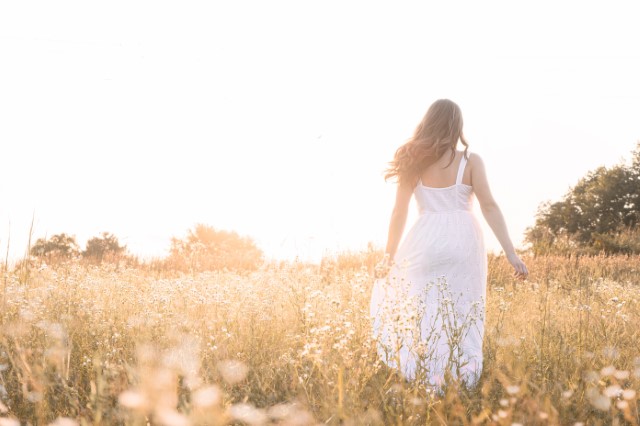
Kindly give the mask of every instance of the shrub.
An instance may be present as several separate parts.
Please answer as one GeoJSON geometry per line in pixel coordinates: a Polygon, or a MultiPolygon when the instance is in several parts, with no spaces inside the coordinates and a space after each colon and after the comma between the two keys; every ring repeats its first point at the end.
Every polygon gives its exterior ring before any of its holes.
{"type": "Polygon", "coordinates": [[[121,246],[116,236],[107,232],[103,232],[99,237],[94,237],[88,240],[86,244],[86,249],[82,252],[82,256],[86,259],[95,262],[100,263],[104,261],[115,261],[120,259],[126,252],[126,246],[121,246]]]}
{"type": "Polygon", "coordinates": [[[79,247],[74,236],[71,236],[64,233],[52,235],[49,239],[43,238],[38,239],[32,247],[31,246],[30,254],[49,263],[69,259],[78,255],[79,253],[79,247]]]}
{"type": "Polygon", "coordinates": [[[217,230],[210,226],[198,223],[193,229],[189,230],[187,235],[184,239],[172,238],[170,255],[167,260],[169,267],[185,271],[208,271],[217,270],[246,271],[256,270],[263,263],[263,254],[251,238],[242,236],[233,231],[217,230]]]}

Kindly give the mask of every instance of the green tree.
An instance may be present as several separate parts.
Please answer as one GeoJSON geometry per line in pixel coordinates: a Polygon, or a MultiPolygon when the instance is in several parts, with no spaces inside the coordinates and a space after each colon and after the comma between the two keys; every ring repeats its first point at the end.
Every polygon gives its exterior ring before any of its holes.
{"type": "Polygon", "coordinates": [[[110,260],[110,261],[119,259],[126,251],[126,246],[121,246],[116,236],[108,232],[104,232],[98,237],[94,237],[88,240],[86,244],[86,249],[82,252],[82,256],[87,259],[97,262],[101,262],[105,260],[110,260]]]}
{"type": "Polygon", "coordinates": [[[566,254],[625,253],[640,253],[640,230],[637,226],[640,222],[640,141],[634,150],[631,165],[619,164],[611,168],[600,167],[590,172],[565,194],[562,200],[554,203],[546,202],[538,210],[535,225],[527,229],[526,239],[531,245],[531,249],[535,254],[556,253],[566,254]]]}
{"type": "Polygon", "coordinates": [[[210,226],[198,223],[193,229],[189,230],[185,239],[172,238],[170,255],[168,260],[174,268],[193,271],[220,270],[224,269],[236,271],[256,270],[263,263],[263,254],[251,238],[239,236],[236,232],[231,231],[217,230],[210,226]]]}
{"type": "Polygon", "coordinates": [[[69,259],[79,254],[79,247],[74,236],[71,236],[64,233],[52,235],[49,239],[43,238],[38,239],[31,248],[30,253],[32,255],[45,260],[48,262],[65,259],[69,259]]]}

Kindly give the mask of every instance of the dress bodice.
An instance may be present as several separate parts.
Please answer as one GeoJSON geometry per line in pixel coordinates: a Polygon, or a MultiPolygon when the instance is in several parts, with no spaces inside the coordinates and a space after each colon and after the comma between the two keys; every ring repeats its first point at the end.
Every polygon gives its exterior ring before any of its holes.
{"type": "Polygon", "coordinates": [[[414,189],[414,194],[420,214],[429,213],[441,213],[453,211],[471,211],[473,204],[473,187],[462,183],[462,177],[467,161],[463,154],[459,167],[455,184],[447,187],[440,188],[424,186],[420,179],[414,189]]]}
{"type": "Polygon", "coordinates": [[[426,187],[419,183],[414,191],[414,195],[417,202],[420,214],[429,213],[439,213],[462,210],[469,211],[472,209],[473,201],[473,190],[471,186],[463,184],[457,184],[443,188],[438,188],[426,187]]]}

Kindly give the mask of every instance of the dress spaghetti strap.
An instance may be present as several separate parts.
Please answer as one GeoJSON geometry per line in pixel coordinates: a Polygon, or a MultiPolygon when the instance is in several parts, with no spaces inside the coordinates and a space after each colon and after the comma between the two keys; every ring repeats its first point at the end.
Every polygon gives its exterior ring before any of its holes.
{"type": "Polygon", "coordinates": [[[458,171],[456,181],[456,185],[460,185],[462,182],[463,175],[465,167],[467,162],[467,158],[465,157],[464,152],[463,152],[458,171]]]}

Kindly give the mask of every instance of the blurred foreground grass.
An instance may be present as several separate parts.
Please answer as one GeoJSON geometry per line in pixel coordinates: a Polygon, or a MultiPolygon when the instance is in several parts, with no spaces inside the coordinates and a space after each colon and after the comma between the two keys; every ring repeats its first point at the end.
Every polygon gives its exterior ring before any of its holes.
{"type": "Polygon", "coordinates": [[[418,383],[406,383],[378,360],[370,335],[369,298],[373,279],[370,253],[326,260],[321,267],[296,263],[270,264],[251,274],[209,273],[183,275],[111,266],[95,267],[71,263],[33,269],[29,274],[6,272],[0,287],[0,426],[26,424],[40,425],[109,424],[219,425],[226,424],[407,424],[639,424],[637,405],[640,377],[640,257],[555,258],[543,257],[526,259],[531,275],[527,282],[514,281],[505,258],[490,256],[484,348],[484,371],[478,388],[469,392],[452,384],[442,399],[428,395],[418,383]]]}

